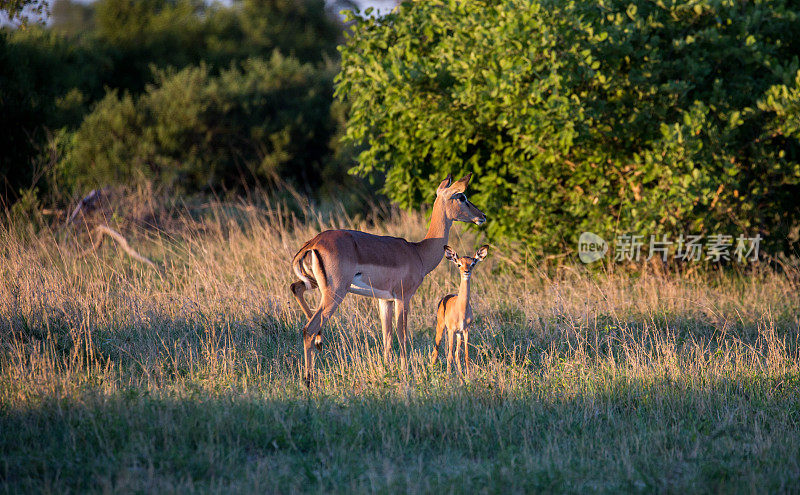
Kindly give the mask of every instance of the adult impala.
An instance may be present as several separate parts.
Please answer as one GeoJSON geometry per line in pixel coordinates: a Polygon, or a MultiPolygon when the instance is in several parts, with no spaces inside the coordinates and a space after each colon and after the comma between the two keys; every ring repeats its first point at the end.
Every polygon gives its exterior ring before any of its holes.
{"type": "Polygon", "coordinates": [[[310,385],[315,363],[315,347],[320,350],[322,342],[321,328],[331,317],[348,292],[378,299],[384,348],[384,360],[388,362],[391,348],[391,332],[393,314],[399,342],[402,368],[407,371],[406,340],[407,319],[410,300],[426,275],[440,263],[453,221],[471,222],[480,225],[486,221],[485,215],[467,199],[464,193],[472,174],[468,174],[453,184],[450,175],[438,186],[429,227],[425,238],[418,242],[410,242],[405,239],[350,230],[330,230],[321,233],[306,243],[293,258],[292,267],[299,280],[291,284],[291,290],[308,319],[303,331],[305,382],[310,385]],[[317,310],[312,313],[304,298],[304,292],[318,286],[321,292],[321,299],[317,310]]]}

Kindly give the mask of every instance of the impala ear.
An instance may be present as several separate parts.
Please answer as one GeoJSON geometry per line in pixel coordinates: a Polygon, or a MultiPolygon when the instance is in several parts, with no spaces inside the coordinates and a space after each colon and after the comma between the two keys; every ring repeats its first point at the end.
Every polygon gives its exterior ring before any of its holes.
{"type": "Polygon", "coordinates": [[[482,247],[477,250],[475,255],[474,258],[478,261],[483,261],[483,259],[487,256],[489,247],[488,245],[483,245],[482,247]]]}
{"type": "Polygon", "coordinates": [[[452,182],[452,178],[451,174],[448,174],[448,175],[440,184],[437,189],[437,195],[441,193],[449,187],[452,182]]]}
{"type": "Polygon", "coordinates": [[[458,264],[459,255],[448,245],[444,245],[444,254],[446,258],[452,261],[457,264],[458,264]]]}
{"type": "Polygon", "coordinates": [[[454,183],[450,188],[451,191],[457,193],[463,193],[466,189],[468,185],[471,178],[471,172],[454,183]]]}

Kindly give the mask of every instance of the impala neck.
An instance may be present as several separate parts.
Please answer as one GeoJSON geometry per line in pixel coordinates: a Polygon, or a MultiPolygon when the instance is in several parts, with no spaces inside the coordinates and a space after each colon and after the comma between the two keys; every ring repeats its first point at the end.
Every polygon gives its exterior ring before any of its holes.
{"type": "Polygon", "coordinates": [[[468,276],[466,277],[462,275],[457,298],[455,308],[459,314],[463,317],[466,313],[466,309],[469,303],[470,293],[470,277],[468,276]]]}
{"type": "Polygon", "coordinates": [[[439,265],[444,255],[444,246],[447,244],[452,220],[447,219],[441,200],[438,197],[434,203],[429,227],[425,238],[417,244],[420,256],[427,274],[439,265]]]}

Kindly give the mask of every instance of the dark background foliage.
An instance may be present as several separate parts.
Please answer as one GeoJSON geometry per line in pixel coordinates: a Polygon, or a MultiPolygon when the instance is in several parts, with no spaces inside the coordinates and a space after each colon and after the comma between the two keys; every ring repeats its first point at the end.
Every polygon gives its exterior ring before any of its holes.
{"type": "Polygon", "coordinates": [[[336,136],[342,132],[343,110],[333,100],[333,78],[338,69],[337,43],[341,41],[343,23],[321,0],[241,0],[226,6],[190,0],[100,0],[89,5],[60,0],[51,5],[52,22],[46,26],[30,23],[23,29],[0,31],[0,173],[4,179],[0,194],[7,206],[35,187],[38,195],[59,202],[93,187],[151,181],[180,193],[231,191],[288,182],[310,194],[330,195],[360,184],[347,174],[346,158],[336,136]]]}

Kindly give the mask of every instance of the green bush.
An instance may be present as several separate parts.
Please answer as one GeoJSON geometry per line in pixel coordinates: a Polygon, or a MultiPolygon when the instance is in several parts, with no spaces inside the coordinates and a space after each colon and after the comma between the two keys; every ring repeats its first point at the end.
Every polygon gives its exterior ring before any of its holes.
{"type": "Polygon", "coordinates": [[[591,231],[611,240],[617,233],[666,234],[692,233],[764,235],[767,250],[790,251],[797,247],[800,205],[800,147],[797,123],[800,7],[789,1],[684,0],[572,2],[554,0],[469,1],[406,2],[385,18],[354,17],[354,26],[343,52],[337,94],[351,105],[346,142],[364,147],[354,172],[373,176],[385,174],[385,194],[408,208],[430,199],[430,190],[445,173],[476,172],[470,188],[473,201],[488,213],[488,234],[526,240],[534,252],[553,253],[574,249],[581,231],[591,231]]]}
{"type": "Polygon", "coordinates": [[[329,144],[337,129],[331,114],[333,70],[301,63],[294,58],[282,56],[276,52],[269,60],[250,59],[215,76],[206,65],[158,72],[157,81],[138,97],[112,91],[97,105],[70,139],[69,150],[62,165],[63,176],[74,178],[74,186],[80,189],[111,183],[134,183],[153,180],[175,189],[191,192],[215,188],[234,187],[243,183],[264,183],[278,177],[318,187],[327,167],[335,165],[329,144]]]}

